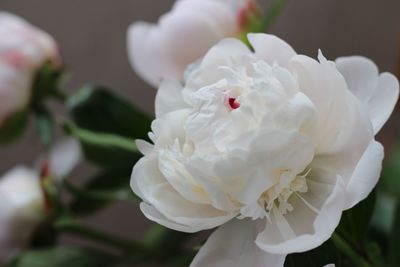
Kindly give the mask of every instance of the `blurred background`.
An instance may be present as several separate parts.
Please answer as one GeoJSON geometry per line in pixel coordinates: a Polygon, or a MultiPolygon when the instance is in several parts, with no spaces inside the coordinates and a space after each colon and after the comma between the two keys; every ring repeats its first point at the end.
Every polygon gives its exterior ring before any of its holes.
{"type": "MultiPolygon", "coordinates": [[[[152,113],[155,91],[134,74],[128,62],[126,48],[126,30],[131,23],[138,20],[156,22],[159,16],[171,8],[174,0],[129,0],[107,1],[91,0],[77,1],[29,0],[0,0],[0,10],[9,11],[25,18],[32,23],[50,33],[58,42],[65,62],[71,74],[68,90],[72,92],[85,83],[94,83],[108,86],[134,103],[143,110],[152,113]]],[[[299,52],[316,58],[319,47],[328,59],[355,54],[367,56],[377,63],[380,70],[398,73],[400,46],[400,0],[359,0],[347,1],[327,0],[321,1],[313,0],[289,1],[286,8],[270,31],[289,42],[299,52]]],[[[148,227],[148,223],[136,206],[131,206],[126,203],[117,203],[100,214],[88,219],[87,223],[126,237],[139,238],[144,229],[148,227]]],[[[0,174],[18,164],[32,165],[40,152],[40,145],[34,131],[30,129],[18,142],[0,149],[0,174]]],[[[398,127],[392,118],[378,138],[390,148],[392,138],[398,127]]],[[[91,171],[91,166],[84,166],[78,170],[80,176],[91,171]]],[[[70,243],[77,242],[73,239],[65,238],[63,242],[70,243]]],[[[261,1],[266,8],[272,1],[261,1]]],[[[399,116],[397,111],[392,117],[399,116]]]]}

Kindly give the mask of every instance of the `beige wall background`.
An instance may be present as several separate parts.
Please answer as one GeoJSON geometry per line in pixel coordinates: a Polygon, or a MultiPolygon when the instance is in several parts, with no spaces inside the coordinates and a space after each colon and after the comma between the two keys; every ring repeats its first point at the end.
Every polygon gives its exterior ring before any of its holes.
{"type": "MultiPolygon", "coordinates": [[[[89,82],[106,85],[125,96],[144,110],[152,112],[155,91],[138,78],[130,68],[127,58],[125,40],[126,30],[130,23],[137,20],[156,21],[160,15],[170,9],[174,0],[64,0],[0,0],[0,9],[18,14],[53,35],[60,45],[65,62],[73,76],[68,88],[72,92],[84,83],[89,82]]],[[[327,58],[334,59],[339,56],[358,54],[369,57],[374,60],[382,71],[395,71],[400,50],[400,0],[289,0],[286,10],[270,31],[285,39],[299,52],[315,57],[320,47],[327,58]]],[[[146,221],[137,209],[125,203],[119,203],[93,218],[88,219],[88,223],[94,223],[100,227],[121,235],[139,237],[142,230],[147,227],[146,221]]],[[[15,144],[0,148],[0,174],[17,164],[32,164],[40,150],[34,131],[30,130],[15,144]]],[[[262,1],[263,5],[268,6],[272,1],[262,1]]],[[[390,133],[394,128],[389,126],[385,132],[390,133]]],[[[69,239],[64,242],[74,242],[69,239]]]]}

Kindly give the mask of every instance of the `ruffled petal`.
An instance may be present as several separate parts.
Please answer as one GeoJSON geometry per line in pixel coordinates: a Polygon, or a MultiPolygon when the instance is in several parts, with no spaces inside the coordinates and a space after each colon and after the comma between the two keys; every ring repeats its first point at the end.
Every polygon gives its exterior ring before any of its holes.
{"type": "Polygon", "coordinates": [[[258,232],[258,223],[250,220],[237,220],[235,219],[222,226],[213,233],[202,247],[189,267],[244,267],[283,267],[285,259],[285,255],[273,254],[268,253],[260,249],[254,242],[258,232]]]}

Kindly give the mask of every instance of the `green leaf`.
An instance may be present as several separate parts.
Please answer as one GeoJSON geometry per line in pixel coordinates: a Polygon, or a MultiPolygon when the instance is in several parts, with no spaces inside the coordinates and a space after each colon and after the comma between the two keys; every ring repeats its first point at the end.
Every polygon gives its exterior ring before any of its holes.
{"type": "Polygon", "coordinates": [[[111,266],[114,262],[114,258],[104,253],[89,249],[76,247],[58,247],[45,250],[37,250],[27,251],[22,254],[15,260],[10,264],[6,267],[104,267],[111,266]]]}
{"type": "Polygon", "coordinates": [[[28,118],[28,114],[27,111],[21,111],[9,117],[0,127],[0,144],[4,143],[8,143],[13,141],[22,134],[22,133],[26,127],[28,118]]]}
{"type": "Polygon", "coordinates": [[[39,107],[43,106],[43,101],[49,96],[55,96],[57,97],[60,91],[60,86],[62,86],[64,77],[65,77],[64,73],[64,69],[56,65],[51,62],[47,62],[42,66],[40,70],[36,73],[32,88],[33,96],[32,94],[31,104],[33,108],[39,107]]]}
{"type": "Polygon", "coordinates": [[[54,130],[54,124],[53,119],[51,113],[45,110],[41,111],[36,113],[36,128],[40,138],[41,142],[45,147],[49,148],[51,145],[53,138],[54,130]]]}
{"type": "Polygon", "coordinates": [[[379,186],[385,191],[398,197],[400,197],[400,163],[399,165],[400,159],[400,146],[396,145],[393,149],[391,154],[389,154],[390,156],[385,160],[382,175],[379,186]]]}
{"type": "Polygon", "coordinates": [[[389,252],[389,266],[392,267],[396,267],[400,266],[400,201],[398,201],[395,216],[393,225],[392,230],[390,235],[389,252]]]}
{"type": "Polygon", "coordinates": [[[87,86],[84,87],[68,99],[67,104],[74,120],[78,126],[97,132],[110,133],[134,139],[140,138],[143,139],[147,137],[152,119],[137,109],[131,104],[123,98],[116,95],[106,88],[93,86],[87,86]]]}
{"type": "Polygon", "coordinates": [[[94,213],[115,201],[125,200],[138,201],[138,199],[134,194],[129,185],[130,183],[130,173],[124,173],[121,171],[106,171],[90,179],[89,183],[82,188],[79,188],[64,180],[64,185],[69,192],[73,194],[75,198],[70,205],[70,211],[74,214],[85,216],[89,216],[94,213]]]}
{"type": "Polygon", "coordinates": [[[335,264],[335,267],[339,267],[352,266],[348,261],[338,250],[332,241],[330,239],[320,246],[310,251],[302,253],[291,254],[287,256],[285,262],[284,267],[321,267],[333,263],[335,264]]]}
{"type": "Polygon", "coordinates": [[[366,199],[361,202],[351,209],[344,212],[341,220],[339,226],[336,231],[338,233],[343,237],[346,237],[346,241],[351,243],[358,251],[363,251],[367,242],[368,232],[374,209],[376,201],[376,191],[373,191],[366,199]]]}
{"type": "Polygon", "coordinates": [[[79,140],[81,144],[86,158],[92,162],[106,169],[112,169],[116,170],[121,169],[126,170],[130,170],[133,165],[140,156],[137,150],[133,139],[128,139],[124,137],[112,134],[104,133],[97,133],[66,123],[64,126],[64,130],[69,134],[79,140]]]}

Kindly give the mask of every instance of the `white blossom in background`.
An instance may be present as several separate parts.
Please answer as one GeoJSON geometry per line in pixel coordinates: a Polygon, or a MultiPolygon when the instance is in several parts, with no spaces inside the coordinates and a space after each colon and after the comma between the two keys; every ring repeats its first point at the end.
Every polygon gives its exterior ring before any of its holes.
{"type": "Polygon", "coordinates": [[[319,51],[318,60],[296,53],[290,45],[273,35],[261,34],[248,34],[254,52],[237,39],[225,39],[209,50],[205,57],[188,71],[183,85],[174,80],[165,80],[159,88],[156,99],[156,116],[149,136],[154,145],[140,140],[136,142],[144,156],[133,168],[131,185],[135,193],[142,198],[141,209],[147,218],[178,231],[195,232],[220,226],[211,236],[195,258],[191,266],[282,267],[286,254],[307,251],[320,245],[329,238],[339,223],[343,211],[352,207],[367,196],[377,183],[384,154],[382,145],[375,140],[375,136],[389,117],[398,98],[399,86],[397,79],[389,73],[380,74],[372,61],[362,57],[339,58],[336,62],[328,61],[319,51]]]}
{"type": "Polygon", "coordinates": [[[46,61],[52,61],[56,64],[60,64],[60,59],[57,45],[51,36],[27,22],[21,18],[9,13],[4,12],[0,12],[0,125],[9,117],[15,113],[24,109],[30,100],[32,84],[35,74],[46,61]]]}
{"type": "Polygon", "coordinates": [[[239,37],[246,29],[248,25],[250,17],[256,15],[258,11],[256,0],[177,0],[171,11],[162,16],[159,20],[157,24],[153,24],[145,22],[136,22],[128,29],[128,51],[131,63],[135,71],[148,83],[157,88],[162,78],[173,77],[181,81],[185,69],[187,65],[202,57],[210,48],[224,38],[229,37],[239,37]]]}
{"type": "Polygon", "coordinates": [[[31,168],[20,166],[14,168],[0,177],[0,265],[5,263],[18,254],[21,250],[27,246],[37,228],[47,218],[46,210],[48,204],[45,200],[44,190],[41,184],[40,169],[47,164],[44,159],[47,158],[49,170],[54,182],[59,183],[61,178],[71,172],[79,162],[81,157],[81,152],[76,140],[71,139],[65,139],[56,144],[52,149],[47,157],[42,157],[37,165],[37,168],[31,168]]]}
{"type": "Polygon", "coordinates": [[[44,199],[39,177],[37,171],[21,166],[13,169],[0,178],[0,264],[4,263],[17,253],[21,248],[25,246],[27,242],[36,228],[45,218],[44,205],[44,199]]]}

